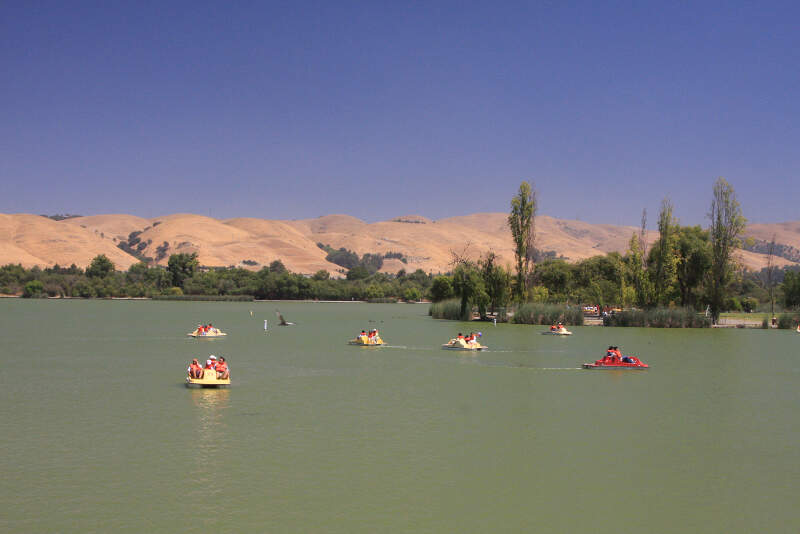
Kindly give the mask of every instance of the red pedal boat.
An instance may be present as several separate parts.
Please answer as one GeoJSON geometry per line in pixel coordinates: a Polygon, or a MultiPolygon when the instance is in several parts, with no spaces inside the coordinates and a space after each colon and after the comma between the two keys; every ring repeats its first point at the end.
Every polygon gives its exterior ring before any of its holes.
{"type": "Polygon", "coordinates": [[[597,360],[593,363],[583,363],[583,369],[624,369],[639,370],[649,368],[648,364],[641,362],[637,357],[631,356],[625,356],[625,358],[632,361],[623,361],[619,359],[606,356],[604,358],[597,360]]]}

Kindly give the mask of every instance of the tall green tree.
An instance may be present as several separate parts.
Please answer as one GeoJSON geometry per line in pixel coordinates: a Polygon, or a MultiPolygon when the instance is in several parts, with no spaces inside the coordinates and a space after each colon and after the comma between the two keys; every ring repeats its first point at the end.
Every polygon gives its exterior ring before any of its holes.
{"type": "Polygon", "coordinates": [[[103,254],[100,254],[93,259],[85,271],[87,276],[91,278],[103,278],[114,272],[115,268],[114,264],[108,257],[103,254]]]}
{"type": "Polygon", "coordinates": [[[184,282],[195,274],[199,266],[199,262],[197,258],[197,253],[180,253],[169,256],[167,270],[171,275],[173,287],[183,288],[184,282]]]}
{"type": "Polygon", "coordinates": [[[764,270],[766,288],[769,294],[770,302],[770,318],[774,317],[774,304],[775,300],[774,293],[774,280],[775,268],[774,257],[776,245],[776,237],[773,233],[772,239],[768,246],[768,257],[767,266],[764,270]]]}
{"type": "Polygon", "coordinates": [[[569,300],[571,291],[573,284],[573,273],[576,269],[575,265],[567,263],[564,259],[550,259],[542,262],[537,266],[535,278],[537,282],[547,289],[549,299],[561,302],[569,300]]]}
{"type": "Polygon", "coordinates": [[[497,259],[494,252],[488,252],[484,258],[480,260],[481,274],[486,292],[489,299],[489,307],[491,312],[494,313],[497,307],[507,305],[510,287],[510,276],[506,270],[501,266],[497,264],[497,259]]]}
{"type": "Polygon", "coordinates": [[[508,223],[513,237],[517,276],[514,290],[517,301],[524,301],[527,296],[527,290],[533,262],[535,239],[535,215],[537,207],[536,195],[527,181],[523,181],[520,185],[518,193],[511,201],[511,211],[508,218],[508,223]]]}
{"type": "Polygon", "coordinates": [[[700,296],[701,290],[705,276],[709,271],[711,264],[711,250],[708,232],[703,230],[700,226],[677,228],[677,246],[678,260],[676,274],[681,306],[686,307],[696,307],[700,296]]]}
{"type": "Polygon", "coordinates": [[[652,267],[649,271],[652,277],[654,291],[652,304],[656,306],[668,305],[671,299],[673,291],[677,286],[676,274],[678,261],[676,253],[677,243],[676,229],[677,225],[673,215],[673,203],[666,197],[662,202],[658,220],[659,238],[650,251],[649,265],[652,267]]]}
{"type": "Polygon", "coordinates": [[[462,318],[468,318],[468,308],[472,303],[480,304],[482,300],[486,297],[485,289],[481,275],[475,265],[469,262],[463,262],[458,264],[453,273],[453,279],[452,283],[454,292],[461,300],[461,306],[460,313],[462,318]]]}
{"type": "Polygon", "coordinates": [[[710,238],[712,250],[710,279],[709,286],[709,302],[712,320],[716,324],[719,318],[734,268],[733,252],[742,245],[739,238],[747,222],[743,215],[733,187],[723,178],[719,178],[714,184],[712,201],[709,217],[711,221],[710,232],[710,238]]]}
{"type": "Polygon", "coordinates": [[[640,307],[644,307],[649,304],[651,296],[651,286],[645,270],[645,261],[643,258],[643,251],[641,247],[642,239],[634,233],[631,238],[628,250],[624,259],[625,271],[626,287],[632,288],[634,292],[632,302],[623,302],[624,306],[633,303],[640,307]]]}
{"type": "Polygon", "coordinates": [[[450,277],[441,275],[433,279],[430,291],[431,300],[434,302],[438,302],[453,297],[453,289],[450,277]]]}
{"type": "Polygon", "coordinates": [[[784,304],[786,308],[794,308],[800,306],[800,272],[786,271],[782,285],[784,297],[784,304]]]}

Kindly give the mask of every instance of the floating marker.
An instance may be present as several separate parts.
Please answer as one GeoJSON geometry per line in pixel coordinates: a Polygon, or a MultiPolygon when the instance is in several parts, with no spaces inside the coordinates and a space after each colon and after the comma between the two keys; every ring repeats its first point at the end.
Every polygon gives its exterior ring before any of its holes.
{"type": "Polygon", "coordinates": [[[268,322],[265,318],[264,323],[264,330],[267,331],[268,329],[268,322]]]}

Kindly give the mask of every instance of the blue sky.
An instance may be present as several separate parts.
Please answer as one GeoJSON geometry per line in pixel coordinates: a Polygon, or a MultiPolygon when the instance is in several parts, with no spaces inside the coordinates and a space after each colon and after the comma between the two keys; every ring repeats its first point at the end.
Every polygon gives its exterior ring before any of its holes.
{"type": "Polygon", "coordinates": [[[645,207],[653,227],[661,199],[669,195],[683,224],[705,224],[714,179],[722,175],[735,187],[746,216],[755,223],[798,220],[800,165],[800,4],[760,2],[484,2],[194,2],[5,2],[0,9],[0,212],[159,215],[185,211],[221,218],[243,216],[290,220],[343,212],[372,222],[410,213],[437,218],[486,211],[506,211],[522,179],[536,184],[542,214],[601,223],[637,225],[645,207]]]}

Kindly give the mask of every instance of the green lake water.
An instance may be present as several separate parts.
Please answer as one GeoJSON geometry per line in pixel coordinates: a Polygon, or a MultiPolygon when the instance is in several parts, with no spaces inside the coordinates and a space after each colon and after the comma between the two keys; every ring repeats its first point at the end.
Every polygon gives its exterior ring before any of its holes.
{"type": "Polygon", "coordinates": [[[0,532],[412,532],[739,533],[800,531],[800,415],[800,335],[790,331],[622,329],[576,326],[570,338],[539,335],[544,327],[439,321],[427,317],[428,305],[376,305],[356,303],[200,303],[133,301],[35,301],[0,299],[0,504],[0,532]],[[233,385],[226,390],[190,390],[184,387],[185,370],[192,357],[205,358],[212,353],[229,359],[233,385]],[[594,371],[578,369],[612,344],[650,364],[648,371],[594,371]],[[488,352],[470,354],[440,350],[440,345],[460,331],[481,330],[488,352]],[[362,328],[378,327],[389,347],[363,348],[345,344],[362,328]],[[185,336],[197,323],[210,321],[230,335],[222,340],[195,340],[185,336]],[[275,307],[298,326],[276,327],[275,307]]]}

